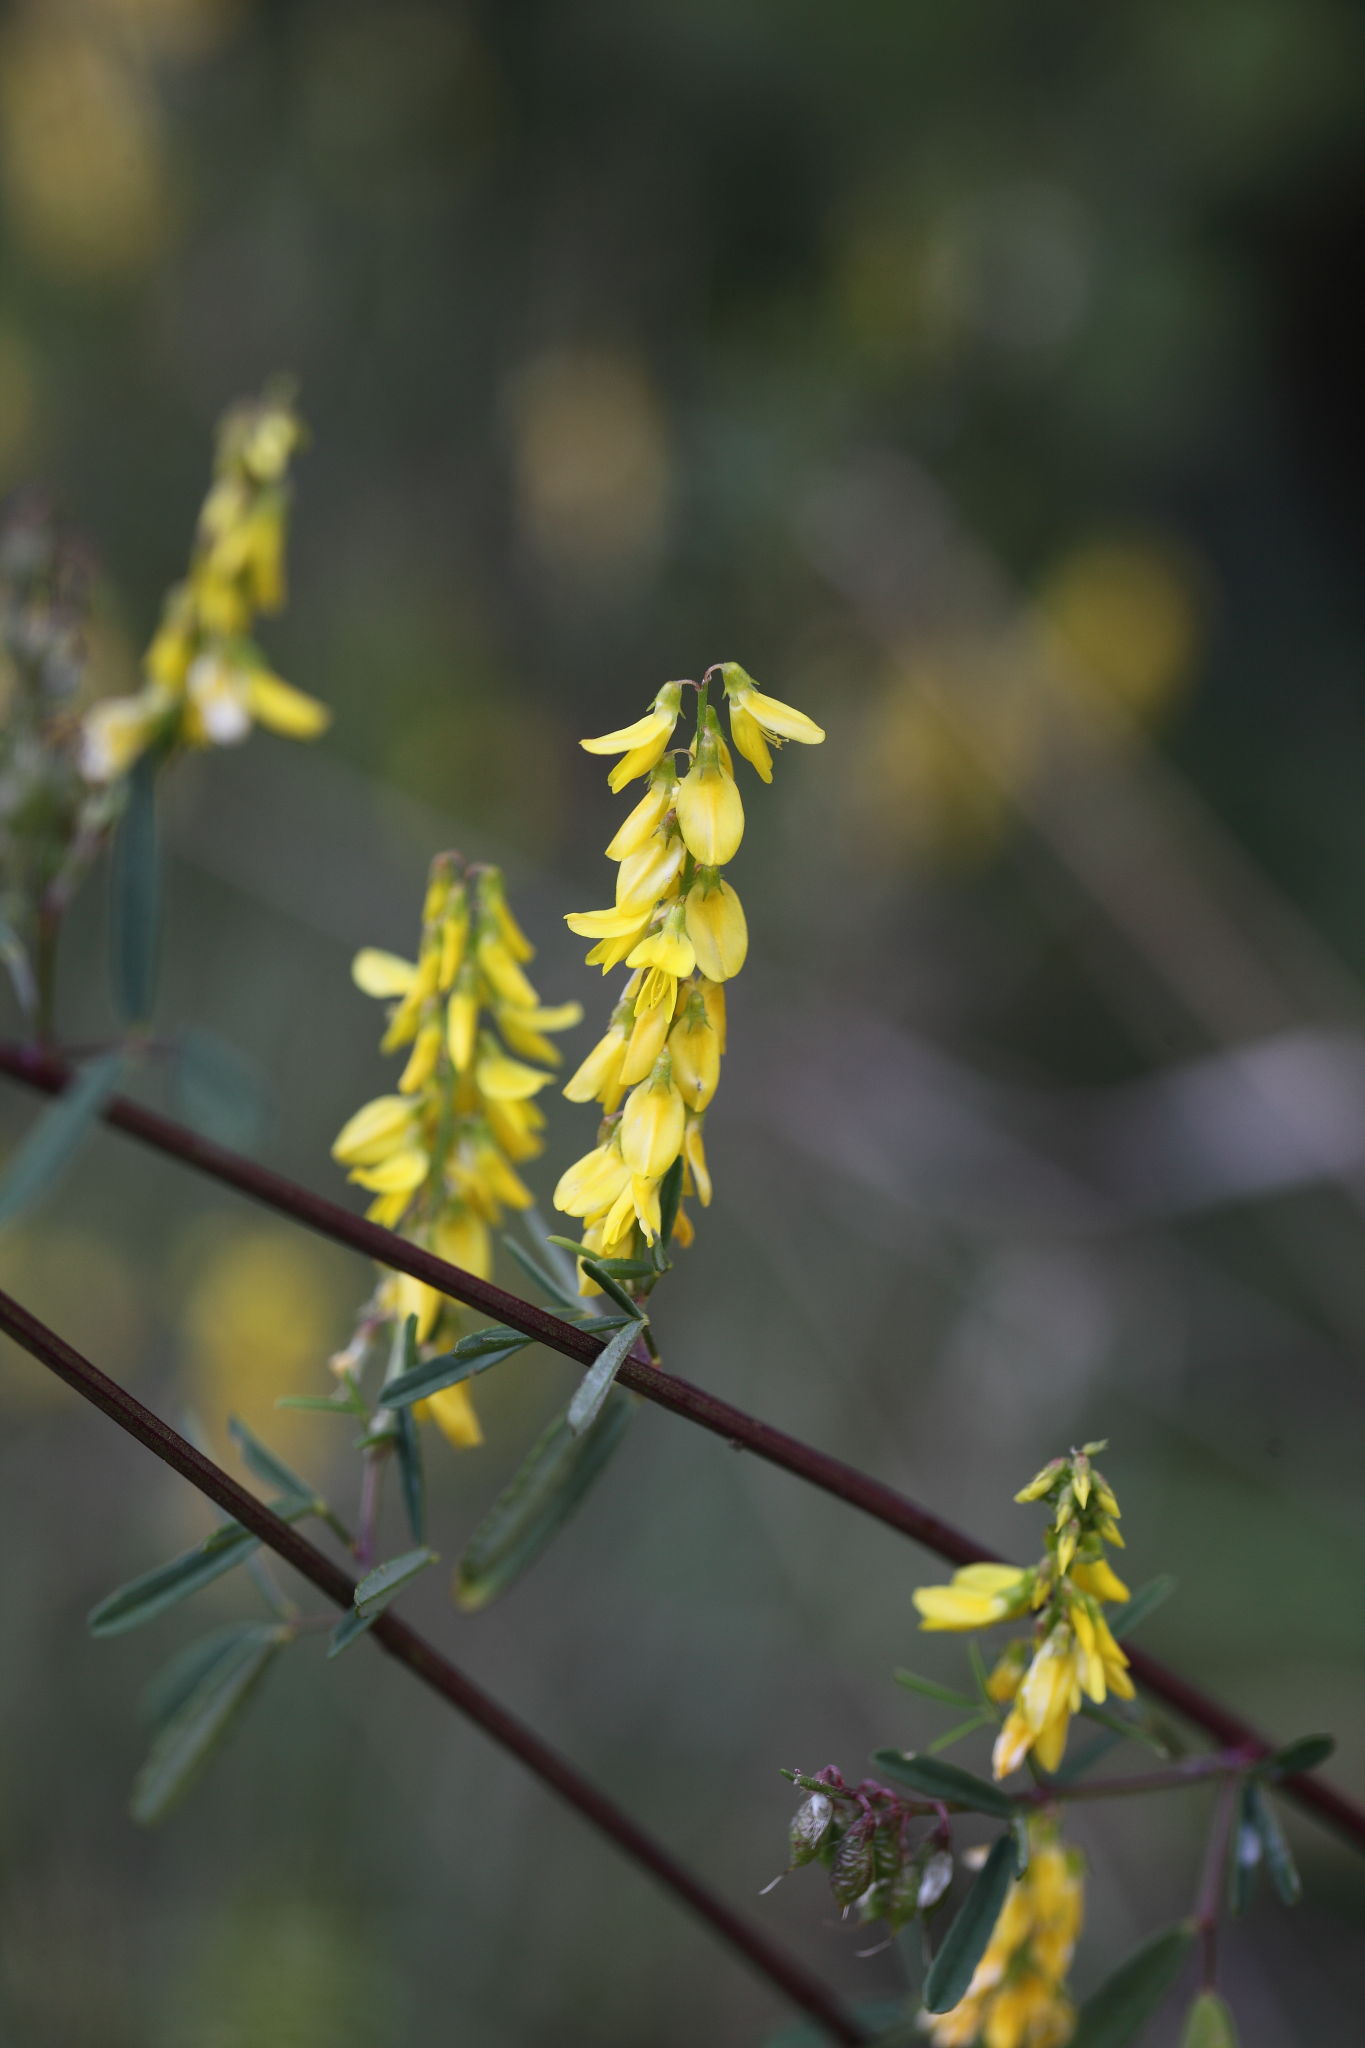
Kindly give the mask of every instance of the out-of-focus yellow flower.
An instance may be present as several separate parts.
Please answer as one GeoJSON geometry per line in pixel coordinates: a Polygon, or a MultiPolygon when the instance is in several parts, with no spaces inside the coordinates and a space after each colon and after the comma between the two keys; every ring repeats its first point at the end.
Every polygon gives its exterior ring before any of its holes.
{"type": "MultiPolygon", "coordinates": [[[[579,1004],[545,1007],[522,969],[533,950],[509,909],[500,872],[484,865],[464,869],[453,854],[433,862],[425,897],[418,960],[411,962],[378,948],[362,948],[353,962],[353,977],[363,992],[393,1002],[382,1048],[391,1053],[411,1048],[396,1092],[373,1099],[346,1121],[332,1148],[353,1181],[375,1195],[369,1216],[455,1263],[486,1278],[491,1268],[491,1234],[507,1207],[528,1207],[532,1197],[511,1163],[540,1153],[543,1117],[533,1099],[552,1077],[531,1060],[542,1051],[558,1057],[542,1034],[571,1027],[582,1018],[579,1004]]],[[[441,1293],[407,1276],[388,1275],[363,1318],[369,1329],[416,1315],[419,1346],[454,1338],[458,1313],[441,1293]]],[[[457,1446],[478,1443],[481,1433],[467,1389],[460,1384],[417,1405],[457,1446]]]]}
{"type": "Polygon", "coordinates": [[[302,426],[287,401],[270,395],[229,412],[220,426],[214,478],[201,512],[189,573],[168,595],[160,625],[145,655],[143,688],[130,696],[103,699],[89,710],[83,727],[82,770],[87,780],[100,785],[120,779],[148,749],[239,745],[257,723],[290,738],[311,739],[326,729],[331,715],[325,706],[275,675],[249,636],[257,613],[276,611],[284,600],[282,557],[288,500],[285,480],[289,461],[302,435],[302,426]]]}
{"type": "Polygon", "coordinates": [[[1070,1721],[1086,1696],[1098,1705],[1111,1693],[1127,1700],[1135,1695],[1126,1657],[1103,1616],[1103,1602],[1128,1599],[1128,1591],[1102,1554],[1104,1543],[1120,1542],[1117,1500],[1091,1459],[1104,1445],[1093,1444],[1046,1465],[1015,1497],[1022,1503],[1045,1499],[1052,1509],[1044,1560],[1032,1570],[993,1564],[976,1564],[957,1571],[950,1585],[918,1588],[912,1595],[924,1630],[970,1630],[1035,1613],[1035,1640],[1012,1642],[993,1670],[987,1688],[993,1700],[1010,1707],[995,1744],[992,1767],[998,1779],[1018,1768],[1032,1751],[1046,1770],[1057,1770],[1064,1754],[1070,1721]]]}
{"type": "Polygon", "coordinates": [[[1029,1821],[1030,1851],[1027,1869],[1012,1885],[990,1939],[961,2002],[944,2014],[921,2016],[924,2030],[935,2048],[1063,2048],[1074,2032],[1075,2014],[1065,1981],[1083,1920],[1083,1862],[1077,1851],[1060,1841],[1054,1822],[1042,1816],[1029,1821]]]}
{"type": "MultiPolygon", "coordinates": [[[[560,1179],[555,1206],[585,1220],[581,1243],[594,1254],[633,1259],[662,1229],[664,1179],[677,1168],[682,1192],[708,1204],[712,1194],[703,1141],[703,1116],[716,1091],[725,1044],[724,981],[739,973],[749,940],[740,898],[718,871],[738,850],[745,824],[731,756],[708,698],[709,677],[719,675],[729,696],[736,747],[770,781],[770,743],[789,737],[813,744],[825,736],[803,713],[764,695],[738,664],[720,664],[699,685],[667,683],[640,720],[582,744],[589,752],[622,756],[609,780],[615,792],[640,775],[649,785],[606,848],[619,867],[613,906],[566,916],[571,930],[595,942],[587,958],[606,972],[623,963],[632,971],[607,1031],[563,1088],[570,1101],[600,1103],[603,1113],[599,1145],[560,1179]],[[673,740],[685,687],[697,690],[697,721],[681,775],[673,740]]],[[[692,1225],[678,1206],[673,1227],[678,1244],[691,1242],[692,1225]]]]}
{"type": "Polygon", "coordinates": [[[1189,558],[1164,538],[1090,541],[1072,549],[1055,565],[1041,587],[1038,599],[1044,645],[1055,679],[1080,709],[1120,728],[1128,721],[1150,722],[1166,709],[1188,680],[1198,648],[1200,625],[1199,583],[1189,558]]]}
{"type": "Polygon", "coordinates": [[[287,1446],[295,1433],[297,1418],[274,1407],[278,1397],[300,1392],[319,1355],[328,1352],[336,1336],[331,1278],[322,1254],[296,1232],[272,1227],[252,1227],[200,1237],[188,1247],[184,1268],[189,1286],[180,1316],[192,1386],[192,1404],[215,1428],[226,1414],[237,1412],[254,1428],[265,1429],[287,1446]]]}

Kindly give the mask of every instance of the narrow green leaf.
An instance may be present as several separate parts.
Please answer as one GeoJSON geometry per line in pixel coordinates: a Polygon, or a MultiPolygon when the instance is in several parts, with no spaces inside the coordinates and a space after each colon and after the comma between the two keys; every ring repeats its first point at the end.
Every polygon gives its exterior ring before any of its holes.
{"type": "Polygon", "coordinates": [[[6,968],[17,1000],[26,1018],[31,1019],[36,1015],[38,1000],[36,986],[26,947],[16,931],[6,920],[0,919],[0,960],[6,968]]]}
{"type": "Polygon", "coordinates": [[[567,1310],[576,1311],[581,1307],[581,1298],[576,1290],[561,1283],[558,1278],[509,1233],[502,1236],[502,1243],[507,1252],[548,1299],[567,1310]]]}
{"type": "Polygon", "coordinates": [[[927,2012],[944,2013],[961,2001],[991,1937],[1013,1880],[1015,1845],[1012,1832],[998,1837],[947,1933],[925,1979],[923,1998],[927,2012]]]}
{"type": "Polygon", "coordinates": [[[1279,1749],[1257,1766],[1257,1774],[1276,1779],[1314,1770],[1331,1757],[1337,1747],[1335,1738],[1324,1733],[1299,1738],[1279,1749]]]}
{"type": "Polygon", "coordinates": [[[301,1396],[297,1397],[276,1397],[275,1408],[329,1413],[337,1416],[354,1418],[357,1413],[368,1413],[364,1408],[358,1409],[352,1401],[320,1396],[301,1396]]]}
{"type": "Polygon", "coordinates": [[[1190,2007],[1181,2041],[1181,2048],[1238,2048],[1237,2034],[1232,2014],[1226,2003],[1216,1991],[1207,1989],[1200,1993],[1190,2007]]]}
{"type": "Polygon", "coordinates": [[[616,1375],[635,1342],[639,1327],[638,1323],[630,1322],[611,1337],[586,1371],[570,1402],[567,1412],[568,1427],[576,1434],[582,1434],[595,1420],[615,1381],[616,1375]]]}
{"type": "Polygon", "coordinates": [[[684,1171],[684,1161],[680,1153],[668,1169],[660,1185],[660,1227],[658,1235],[658,1244],[666,1249],[672,1238],[681,1201],[684,1171]]]}
{"type": "Polygon", "coordinates": [[[1106,1617],[1111,1632],[1117,1639],[1129,1635],[1173,1594],[1177,1585],[1176,1579],[1167,1573],[1156,1577],[1142,1587],[1126,1602],[1112,1610],[1106,1617]]]}
{"type": "Polygon", "coordinates": [[[395,1448],[406,1515],[410,1531],[415,1543],[424,1545],[426,1536],[425,1481],[419,1430],[410,1407],[401,1407],[396,1411],[398,1427],[395,1439],[395,1448]]]}
{"type": "Polygon", "coordinates": [[[1126,1730],[1110,1729],[1104,1731],[1064,1761],[1057,1771],[1051,1774],[1050,1782],[1059,1785],[1075,1782],[1118,1746],[1126,1737],[1126,1730]]]}
{"type": "Polygon", "coordinates": [[[424,1361],[400,1374],[385,1385],[382,1397],[384,1405],[391,1408],[402,1407],[486,1370],[528,1345],[534,1340],[505,1326],[493,1326],[464,1338],[450,1351],[424,1361]]]}
{"type": "Polygon", "coordinates": [[[1298,1903],[1302,1894],[1302,1882],[1287,1840],[1271,1804],[1260,1785],[1253,1780],[1246,1785],[1245,1814],[1258,1833],[1264,1850],[1266,1866],[1275,1890],[1282,1903],[1291,1906],[1298,1903]]]}
{"type": "Polygon", "coordinates": [[[272,1640],[277,1632],[272,1623],[231,1624],[189,1643],[167,1662],[146,1686],[142,1699],[143,1714],[154,1728],[158,1728],[174,1716],[217,1664],[245,1642],[272,1640]]]}
{"type": "Polygon", "coordinates": [[[144,1024],[152,1012],[157,975],[160,919],[160,883],[156,801],[157,754],[148,752],[138,761],[129,778],[126,805],[116,831],[110,864],[112,969],[116,1008],[126,1024],[144,1024]]]}
{"type": "Polygon", "coordinates": [[[1027,1871],[1031,1855],[1031,1843],[1027,1815],[1017,1813],[1012,1820],[1011,1827],[1014,1843],[1014,1876],[1021,1879],[1027,1871]]]}
{"type": "Polygon", "coordinates": [[[133,1818],[144,1825],[160,1820],[182,1796],[239,1717],[272,1661],[289,1638],[287,1631],[276,1629],[244,1639],[225,1655],[216,1660],[159,1731],[133,1786],[131,1810],[133,1818]]]}
{"type": "Polygon", "coordinates": [[[986,1726],[995,1725],[996,1717],[977,1711],[971,1718],[934,1739],[923,1754],[935,1756],[971,1734],[986,1726]]]}
{"type": "Polygon", "coordinates": [[[227,1523],[199,1546],[115,1590],[91,1610],[87,1619],[91,1633],[101,1637],[120,1633],[147,1622],[240,1564],[258,1545],[258,1539],[238,1523],[227,1523]]]}
{"type": "Polygon", "coordinates": [[[119,1081],[125,1061],[122,1051],[117,1049],[100,1056],[83,1067],[65,1092],[45,1107],[8,1160],[0,1177],[0,1224],[6,1224],[34,1205],[70,1164],[119,1081]]]}
{"type": "Polygon", "coordinates": [[[646,1323],[649,1319],[643,1308],[635,1302],[627,1291],[614,1277],[600,1260],[584,1255],[582,1262],[584,1272],[626,1313],[641,1323],[646,1323]]]}
{"type": "Polygon", "coordinates": [[[1169,1760],[1179,1752],[1175,1746],[1144,1711],[1130,1716],[1083,1698],[1080,1711],[1087,1718],[1121,1738],[1135,1740],[1163,1760],[1169,1760]]]}
{"type": "Polygon", "coordinates": [[[457,1567],[456,1601],[466,1612],[483,1609],[523,1573],[587,1495],[618,1446],[635,1405],[635,1398],[613,1387],[595,1421],[580,1436],[569,1428],[567,1417],[560,1417],[544,1432],[475,1533],[457,1567]]]}
{"type": "Polygon", "coordinates": [[[255,1149],[264,1128],[267,1114],[267,1086],[263,1075],[247,1055],[211,1031],[192,1026],[178,1035],[171,1074],[174,1104],[180,1119],[213,1141],[248,1153],[255,1149]]]}
{"type": "Polygon", "coordinates": [[[287,1495],[310,1501],[316,1498],[315,1490],[262,1443],[239,1417],[231,1416],[228,1423],[228,1431],[241,1453],[246,1464],[256,1477],[287,1495]]]}
{"type": "Polygon", "coordinates": [[[978,1701],[971,1696],[942,1685],[903,1668],[898,1668],[893,1673],[894,1681],[906,1689],[931,1699],[965,1710],[970,1710],[978,1705],[978,1701]]]}
{"type": "Polygon", "coordinates": [[[379,1616],[381,1609],[374,1609],[363,1615],[354,1610],[342,1618],[331,1633],[326,1656],[329,1661],[339,1655],[361,1636],[369,1631],[379,1616]]]}
{"type": "Polygon", "coordinates": [[[1015,1800],[995,1785],[957,1766],[922,1753],[907,1753],[886,1747],[875,1752],[873,1760],[882,1772],[927,1798],[956,1804],[971,1810],[1002,1818],[1011,1818],[1016,1810],[1015,1800]]]}
{"type": "Polygon", "coordinates": [[[371,1620],[386,1607],[412,1580],[438,1561],[438,1554],[429,1548],[418,1547],[381,1564],[360,1581],[355,1590],[354,1601],[356,1613],[371,1620]]]}
{"type": "Polygon", "coordinates": [[[1196,1929],[1187,1921],[1153,1936],[1118,1968],[1082,2007],[1069,2048],[1128,2048],[1163,2002],[1183,1970],[1195,1945],[1196,1929]]]}
{"type": "Polygon", "coordinates": [[[1230,1909],[1237,1916],[1247,1911],[1255,1895],[1264,1855],[1262,1839],[1249,1804],[1250,1779],[1241,1788],[1228,1875],[1228,1896],[1230,1909]]]}
{"type": "MultiPolygon", "coordinates": [[[[856,2016],[870,2032],[870,2048],[908,2048],[920,2038],[917,2020],[912,2014],[908,2017],[902,2004],[878,2004],[857,2008],[856,2016]]],[[[806,2022],[796,2022],[767,2037],[762,2048],[827,2048],[828,2034],[819,2026],[806,2022]]]]}

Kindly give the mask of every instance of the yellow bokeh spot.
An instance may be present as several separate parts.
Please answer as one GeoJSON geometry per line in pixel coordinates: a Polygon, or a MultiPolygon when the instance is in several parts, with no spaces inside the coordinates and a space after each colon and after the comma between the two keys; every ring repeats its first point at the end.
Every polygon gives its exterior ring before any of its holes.
{"type": "Polygon", "coordinates": [[[1178,548],[1162,540],[1087,542],[1066,554],[1045,581],[1038,598],[1043,641],[1058,682],[1080,706],[1101,717],[1144,721],[1162,712],[1188,682],[1199,649],[1202,605],[1197,568],[1178,548]]]}
{"type": "Polygon", "coordinates": [[[663,410],[642,364],[628,355],[608,351],[580,350],[549,353],[522,371],[511,385],[508,398],[522,523],[534,547],[553,569],[610,576],[649,566],[661,541],[667,506],[670,467],[663,410]]]}

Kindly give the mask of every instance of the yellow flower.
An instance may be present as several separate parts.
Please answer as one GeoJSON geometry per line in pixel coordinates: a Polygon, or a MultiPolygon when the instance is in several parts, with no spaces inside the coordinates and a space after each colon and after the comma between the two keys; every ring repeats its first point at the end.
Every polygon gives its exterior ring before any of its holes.
{"type": "Polygon", "coordinates": [[[653,772],[648,790],[629,814],[606,848],[606,857],[622,863],[643,848],[660,828],[672,806],[677,779],[671,764],[660,765],[653,772]]]}
{"type": "Polygon", "coordinates": [[[332,1156],[345,1165],[371,1165],[407,1144],[415,1125],[414,1105],[402,1095],[389,1095],[374,1099],[356,1112],[343,1127],[332,1147],[332,1156]]]}
{"type": "Polygon", "coordinates": [[[721,1055],[716,1035],[705,1013],[699,992],[689,999],[686,1011],[669,1033],[669,1045],[674,1081],[688,1106],[696,1110],[704,1110],[714,1095],[719,1081],[721,1055]]]}
{"type": "Polygon", "coordinates": [[[1016,1618],[1027,1611],[1033,1573],[1010,1566],[982,1563],[958,1569],[950,1585],[917,1588],[911,1597],[922,1617],[921,1628],[930,1631],[960,1631],[988,1626],[1000,1620],[1016,1618]]]}
{"type": "Polygon", "coordinates": [[[712,869],[701,868],[684,902],[685,927],[701,972],[711,983],[722,983],[738,974],[747,956],[748,940],[747,923],[738,893],[712,869]]]}
{"type": "Polygon", "coordinates": [[[627,1098],[622,1113],[620,1132],[621,1153],[632,1172],[648,1179],[659,1180],[682,1150],[685,1122],[685,1105],[673,1082],[667,1058],[659,1060],[651,1077],[634,1088],[627,1098]]]}
{"type": "Polygon", "coordinates": [[[672,681],[658,692],[650,711],[632,725],[593,739],[580,741],[584,750],[594,754],[621,754],[623,758],[612,771],[608,781],[615,794],[638,776],[650,773],[662,758],[680,713],[682,684],[672,681]]]}
{"type": "Polygon", "coordinates": [[[411,988],[417,973],[415,964],[378,948],[363,948],[355,955],[352,965],[352,977],[355,984],[362,992],[377,998],[404,996],[411,988]]]}
{"type": "Polygon", "coordinates": [[[618,1085],[630,1035],[628,1022],[621,1008],[614,1016],[609,1030],[590,1052],[563,1089],[564,1096],[571,1101],[581,1103],[597,1100],[610,1110],[620,1098],[618,1085]]]}
{"type": "Polygon", "coordinates": [[[644,1079],[652,1070],[668,1038],[672,1015],[672,1003],[658,1002],[645,1007],[638,1002],[630,1037],[617,1075],[623,1088],[630,1087],[644,1079]]]}
{"type": "MultiPolygon", "coordinates": [[[[738,786],[720,758],[713,739],[703,734],[694,764],[678,785],[675,800],[675,814],[685,846],[701,866],[716,867],[726,864],[738,850],[744,832],[744,812],[738,786]]],[[[714,720],[714,712],[705,715],[714,720]]]]}
{"type": "Polygon", "coordinates": [[[791,740],[806,744],[820,744],[826,737],[824,730],[797,709],[762,693],[749,675],[736,663],[723,663],[720,668],[729,705],[732,738],[737,749],[748,759],[765,782],[772,782],[771,746],[791,740]]]}
{"type": "Polygon", "coordinates": [[[483,1095],[495,1101],[519,1101],[533,1095],[549,1083],[550,1075],[500,1052],[492,1039],[486,1038],[476,1070],[476,1084],[483,1095]]]}

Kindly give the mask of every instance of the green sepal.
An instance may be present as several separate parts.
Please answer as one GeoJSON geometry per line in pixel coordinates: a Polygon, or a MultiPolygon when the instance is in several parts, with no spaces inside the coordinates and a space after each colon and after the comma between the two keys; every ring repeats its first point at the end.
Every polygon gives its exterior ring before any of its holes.
{"type": "Polygon", "coordinates": [[[566,1411],[566,1420],[571,1431],[580,1435],[591,1426],[613,1386],[618,1372],[636,1340],[639,1324],[633,1321],[612,1335],[587,1370],[566,1411]]]}
{"type": "Polygon", "coordinates": [[[385,1407],[398,1408],[424,1398],[448,1386],[462,1382],[488,1369],[532,1343],[533,1339],[506,1326],[494,1325],[466,1336],[450,1351],[428,1359],[404,1371],[385,1384],[380,1398],[385,1407]]]}
{"type": "Polygon", "coordinates": [[[115,1005],[123,1022],[129,1026],[146,1025],[153,1007],[157,977],[160,930],[160,870],[156,808],[157,754],[149,750],[137,761],[128,778],[126,802],[115,833],[110,865],[110,943],[115,1005]]]}
{"type": "Polygon", "coordinates": [[[873,1761],[882,1772],[929,1799],[949,1803],[998,1818],[1012,1818],[1016,1810],[1016,1800],[995,1785],[957,1766],[923,1753],[905,1753],[889,1747],[874,1752],[873,1761]]]}
{"type": "Polygon", "coordinates": [[[1196,1998],[1189,2010],[1181,2039],[1181,2048],[1238,2048],[1238,2038],[1232,2013],[1226,2002],[1214,1989],[1204,1989],[1196,1998]]]}
{"type": "Polygon", "coordinates": [[[382,1563],[363,1578],[354,1589],[354,1605],[356,1613],[367,1619],[373,1619],[416,1577],[439,1561],[438,1553],[425,1546],[420,1546],[382,1563]]]}
{"type": "Polygon", "coordinates": [[[8,1159],[0,1179],[0,1226],[8,1223],[35,1204],[68,1167],[121,1078],[125,1057],[121,1048],[103,1054],[80,1068],[63,1095],[48,1103],[8,1159]]]}
{"type": "Polygon", "coordinates": [[[923,2003],[930,2014],[950,2011],[964,1996],[988,1944],[1013,1881],[1016,1851],[1012,1832],[998,1837],[947,1933],[924,1981],[923,2003]]]}
{"type": "Polygon", "coordinates": [[[583,1500],[618,1447],[635,1404],[635,1398],[613,1386],[595,1421],[580,1435],[570,1430],[566,1416],[559,1417],[546,1429],[475,1532],[458,1565],[455,1578],[455,1602],[466,1611],[479,1611],[506,1590],[528,1567],[583,1500]]]}
{"type": "Polygon", "coordinates": [[[245,1637],[207,1668],[200,1680],[160,1728],[132,1788],[131,1811],[134,1820],[145,1825],[160,1820],[182,1796],[241,1715],[263,1676],[293,1632],[285,1628],[275,1628],[245,1637]]]}
{"type": "Polygon", "coordinates": [[[1171,1574],[1163,1574],[1152,1579],[1134,1593],[1127,1602],[1112,1609],[1105,1617],[1112,1636],[1118,1639],[1128,1636],[1172,1596],[1177,1586],[1177,1581],[1171,1574]]]}
{"type": "Polygon", "coordinates": [[[1196,1941],[1196,1928],[1192,1922],[1183,1922],[1152,1937],[1128,1958],[1082,2006],[1069,2048],[1128,2048],[1165,1999],[1188,1962],[1196,1941]]]}

